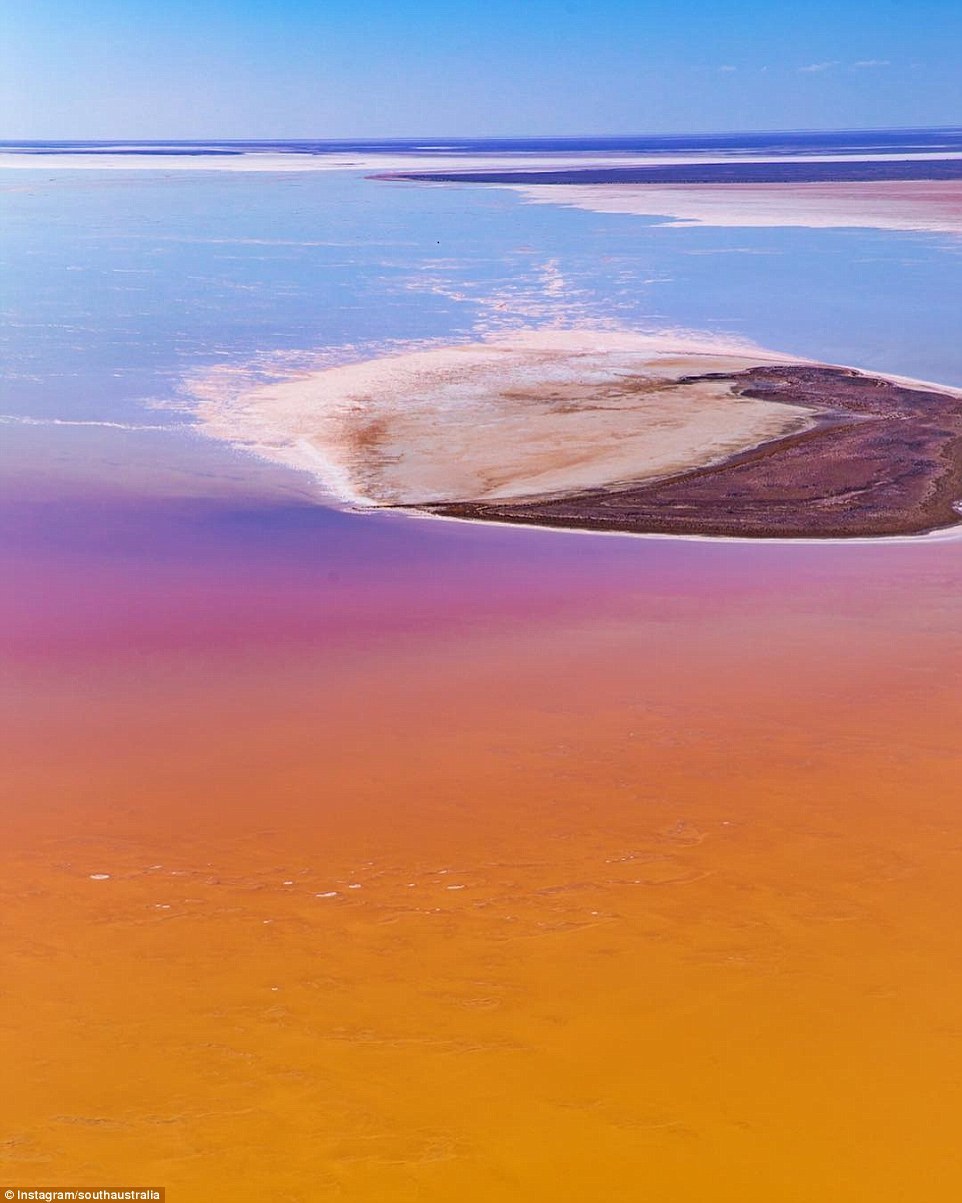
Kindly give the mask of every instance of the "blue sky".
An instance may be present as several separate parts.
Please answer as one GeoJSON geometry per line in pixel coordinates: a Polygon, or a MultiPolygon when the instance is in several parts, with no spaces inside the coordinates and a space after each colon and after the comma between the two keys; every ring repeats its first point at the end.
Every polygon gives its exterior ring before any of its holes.
{"type": "Polygon", "coordinates": [[[354,0],[5,0],[0,36],[0,138],[217,138],[559,135],[962,124],[962,0],[790,2],[570,0],[421,0],[354,0]]]}

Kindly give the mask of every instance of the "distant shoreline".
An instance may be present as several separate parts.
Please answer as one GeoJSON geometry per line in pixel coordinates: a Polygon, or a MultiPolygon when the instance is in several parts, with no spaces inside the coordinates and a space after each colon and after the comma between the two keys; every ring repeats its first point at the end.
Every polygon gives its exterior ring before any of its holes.
{"type": "Polygon", "coordinates": [[[660,225],[699,225],[736,228],[861,228],[962,235],[962,159],[955,158],[852,159],[775,161],[735,160],[715,162],[576,168],[565,170],[424,172],[384,171],[372,179],[439,186],[463,185],[507,188],[519,194],[527,203],[557,205],[600,213],[625,214],[657,219],[660,225]]]}
{"type": "Polygon", "coordinates": [[[655,163],[625,166],[579,166],[558,170],[545,169],[436,171],[402,171],[385,173],[373,178],[402,179],[418,182],[488,184],[538,186],[542,185],[801,184],[850,182],[962,180],[962,158],[950,156],[880,156],[868,158],[846,157],[768,160],[760,161],[733,157],[723,162],[655,163]]]}

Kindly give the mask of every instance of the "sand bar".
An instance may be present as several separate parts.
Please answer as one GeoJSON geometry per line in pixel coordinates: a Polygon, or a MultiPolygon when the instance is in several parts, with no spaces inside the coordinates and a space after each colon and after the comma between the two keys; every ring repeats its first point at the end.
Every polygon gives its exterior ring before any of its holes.
{"type": "Polygon", "coordinates": [[[362,509],[398,508],[446,517],[592,530],[760,538],[888,537],[925,533],[959,524],[962,489],[962,391],[807,361],[708,338],[584,330],[529,330],[488,342],[416,351],[318,371],[233,394],[218,389],[216,378],[194,392],[201,431],[265,458],[312,474],[331,503],[362,509]]]}
{"type": "Polygon", "coordinates": [[[664,224],[676,226],[694,224],[721,227],[753,227],[866,228],[962,234],[962,180],[934,180],[930,181],[890,181],[781,184],[593,184],[512,186],[529,203],[562,205],[602,213],[620,213],[667,218],[664,224]]]}

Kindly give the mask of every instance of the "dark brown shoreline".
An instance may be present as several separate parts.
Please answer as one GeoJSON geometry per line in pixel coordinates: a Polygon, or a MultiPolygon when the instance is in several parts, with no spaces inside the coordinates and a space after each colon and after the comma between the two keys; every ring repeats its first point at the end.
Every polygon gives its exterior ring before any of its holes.
{"type": "Polygon", "coordinates": [[[962,398],[924,386],[913,387],[845,368],[796,364],[758,367],[729,375],[716,373],[686,379],[729,379],[738,394],[819,411],[815,427],[739,454],[721,464],[654,481],[528,502],[439,504],[414,508],[426,513],[463,519],[600,531],[764,538],[853,538],[920,534],[962,523],[956,504],[962,499],[962,398]]]}

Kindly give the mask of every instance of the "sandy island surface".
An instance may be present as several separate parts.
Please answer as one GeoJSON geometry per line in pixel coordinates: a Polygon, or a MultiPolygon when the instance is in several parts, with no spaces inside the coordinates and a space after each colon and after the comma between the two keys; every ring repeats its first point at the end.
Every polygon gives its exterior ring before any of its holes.
{"type": "Polygon", "coordinates": [[[798,360],[722,341],[606,331],[535,330],[489,342],[417,351],[318,371],[228,397],[213,383],[194,394],[202,431],[279,463],[313,473],[333,501],[358,508],[402,508],[440,516],[597,530],[758,537],[861,537],[920,533],[958,523],[962,486],[962,391],[798,360]]]}
{"type": "Polygon", "coordinates": [[[534,501],[570,495],[574,491],[670,476],[727,459],[736,453],[811,427],[816,411],[780,402],[739,396],[729,387],[728,374],[779,360],[765,352],[734,350],[732,344],[614,332],[538,330],[481,343],[416,351],[334,368],[258,388],[228,401],[211,387],[198,405],[204,431],[277,461],[314,472],[333,497],[354,506],[371,507],[534,501]]]}

